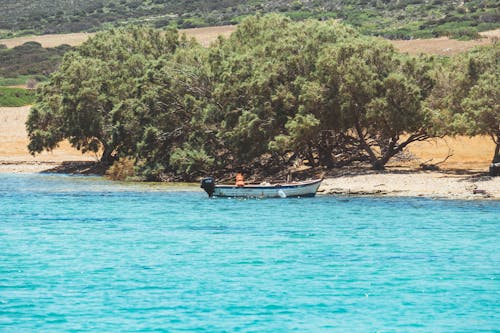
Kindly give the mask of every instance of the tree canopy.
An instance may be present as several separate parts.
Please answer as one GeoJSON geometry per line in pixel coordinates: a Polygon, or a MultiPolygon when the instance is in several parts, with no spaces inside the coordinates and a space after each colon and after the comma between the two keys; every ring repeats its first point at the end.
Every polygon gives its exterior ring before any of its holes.
{"type": "Polygon", "coordinates": [[[500,162],[500,52],[500,42],[489,46],[480,47],[470,52],[457,56],[443,69],[429,103],[432,108],[438,111],[448,124],[444,127],[450,134],[463,134],[471,136],[478,135],[489,135],[496,144],[492,162],[500,162]]]}
{"type": "MultiPolygon", "coordinates": [[[[391,45],[379,39],[362,36],[353,29],[334,21],[310,21],[296,22],[275,14],[247,18],[228,39],[221,38],[207,49],[173,31],[163,33],[147,28],[125,28],[99,34],[74,51],[66,55],[60,68],[39,90],[38,99],[30,114],[27,124],[30,140],[29,150],[34,153],[53,148],[62,140],[67,139],[79,150],[101,152],[103,163],[110,164],[118,158],[133,159],[138,174],[147,179],[192,179],[200,175],[238,170],[249,173],[260,172],[271,173],[283,170],[295,162],[324,167],[337,167],[358,161],[371,163],[372,168],[381,169],[394,156],[414,141],[423,140],[437,133],[433,126],[441,120],[445,104],[427,102],[443,87],[443,81],[435,87],[434,59],[398,54],[391,45]]],[[[498,109],[495,91],[498,76],[487,71],[477,78],[467,98],[452,103],[461,107],[455,113],[480,124],[479,115],[466,110],[498,109]]],[[[485,116],[484,123],[490,125],[490,116],[485,116]]]]}

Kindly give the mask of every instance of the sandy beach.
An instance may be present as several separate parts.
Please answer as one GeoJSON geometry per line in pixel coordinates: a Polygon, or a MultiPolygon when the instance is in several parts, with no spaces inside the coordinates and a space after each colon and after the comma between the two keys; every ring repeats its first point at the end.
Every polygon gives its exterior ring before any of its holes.
{"type": "Polygon", "coordinates": [[[27,148],[29,141],[25,127],[25,123],[29,112],[30,106],[22,107],[0,107],[0,172],[7,173],[28,173],[39,172],[55,168],[68,161],[96,161],[97,157],[93,154],[83,154],[79,151],[71,147],[68,142],[62,142],[59,147],[50,152],[43,152],[35,156],[30,155],[27,148]]]}
{"type": "Polygon", "coordinates": [[[348,196],[368,195],[377,196],[393,196],[462,199],[500,199],[500,177],[490,177],[480,173],[461,173],[408,170],[388,170],[380,172],[352,173],[347,172],[337,177],[326,178],[320,188],[318,193],[348,196]]]}

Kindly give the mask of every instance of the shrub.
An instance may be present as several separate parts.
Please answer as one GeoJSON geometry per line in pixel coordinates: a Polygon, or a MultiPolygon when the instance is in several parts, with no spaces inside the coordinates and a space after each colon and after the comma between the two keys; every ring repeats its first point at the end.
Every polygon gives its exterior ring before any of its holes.
{"type": "Polygon", "coordinates": [[[110,179],[115,180],[126,180],[134,176],[135,176],[134,165],[134,161],[130,159],[126,158],[121,158],[117,161],[115,161],[107,171],[106,174],[110,179]]]}

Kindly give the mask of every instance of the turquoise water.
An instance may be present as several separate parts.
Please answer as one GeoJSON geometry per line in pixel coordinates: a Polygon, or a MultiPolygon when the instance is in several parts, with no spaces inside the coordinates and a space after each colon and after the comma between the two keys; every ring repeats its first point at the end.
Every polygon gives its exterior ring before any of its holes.
{"type": "Polygon", "coordinates": [[[0,332],[378,332],[493,332],[500,328],[500,202],[482,201],[475,202],[416,199],[318,197],[314,198],[253,200],[209,199],[196,188],[132,185],[114,183],[95,178],[46,175],[0,175],[0,332]]]}

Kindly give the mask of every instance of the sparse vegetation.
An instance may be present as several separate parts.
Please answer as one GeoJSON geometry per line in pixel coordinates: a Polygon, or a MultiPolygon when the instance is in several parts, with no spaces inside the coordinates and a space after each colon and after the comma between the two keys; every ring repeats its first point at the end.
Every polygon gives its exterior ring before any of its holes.
{"type": "Polygon", "coordinates": [[[130,159],[126,158],[121,158],[113,163],[106,172],[106,176],[113,180],[119,180],[123,181],[131,178],[135,176],[134,167],[134,161],[130,159]]]}
{"type": "Polygon", "coordinates": [[[384,0],[318,0],[314,1],[296,0],[265,1],[261,0],[244,1],[232,0],[197,0],[193,1],[153,0],[148,1],[132,0],[95,0],[81,1],[47,0],[32,1],[28,0],[7,0],[0,3],[0,37],[10,37],[23,35],[88,31],[96,31],[113,26],[119,26],[131,23],[149,24],[158,28],[169,27],[186,28],[240,23],[243,18],[256,13],[279,12],[295,20],[313,18],[323,20],[333,18],[342,20],[346,23],[358,28],[363,34],[383,36],[389,38],[408,38],[442,36],[451,36],[455,38],[477,38],[477,32],[499,27],[500,17],[498,1],[492,0],[445,1],[409,0],[390,1],[384,0]]]}
{"type": "Polygon", "coordinates": [[[33,79],[31,76],[27,76],[22,75],[12,78],[0,77],[0,87],[9,86],[20,86],[26,84],[28,80],[33,79]]]}

